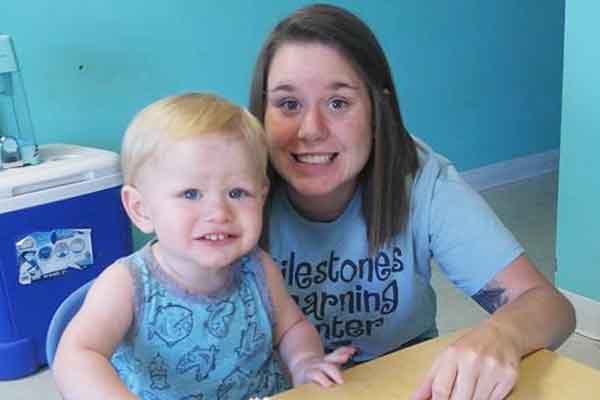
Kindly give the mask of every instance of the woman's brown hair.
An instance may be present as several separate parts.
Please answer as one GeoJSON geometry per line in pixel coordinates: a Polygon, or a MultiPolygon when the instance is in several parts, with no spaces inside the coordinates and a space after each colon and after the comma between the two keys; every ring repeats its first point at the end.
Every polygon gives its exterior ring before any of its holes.
{"type": "MultiPolygon", "coordinates": [[[[362,186],[362,212],[366,222],[370,254],[383,246],[404,228],[408,217],[410,196],[410,182],[418,167],[415,143],[404,126],[390,69],[384,53],[374,34],[368,26],[356,16],[344,9],[332,5],[316,4],[299,9],[280,22],[269,35],[260,52],[255,66],[250,96],[250,110],[263,124],[266,107],[266,93],[269,70],[273,57],[278,49],[286,43],[318,43],[335,49],[346,58],[364,80],[368,89],[371,102],[374,145],[370,157],[359,178],[362,186]]],[[[273,187],[281,183],[282,179],[271,166],[269,171],[273,187]]],[[[268,247],[268,221],[265,221],[263,237],[260,244],[268,247]]],[[[268,220],[268,211],[264,215],[268,220]]]]}

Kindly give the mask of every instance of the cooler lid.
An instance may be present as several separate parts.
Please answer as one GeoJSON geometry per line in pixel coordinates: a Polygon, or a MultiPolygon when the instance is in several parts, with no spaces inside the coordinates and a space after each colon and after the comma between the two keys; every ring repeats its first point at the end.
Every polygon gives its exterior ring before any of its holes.
{"type": "Polygon", "coordinates": [[[48,144],[39,146],[39,164],[24,167],[0,170],[0,212],[5,212],[18,208],[22,208],[60,199],[83,193],[74,193],[72,189],[74,185],[87,192],[100,190],[104,189],[107,183],[113,186],[121,184],[121,178],[119,157],[117,153],[101,149],[65,144],[48,144]],[[69,191],[69,196],[60,193],[69,191]]]}

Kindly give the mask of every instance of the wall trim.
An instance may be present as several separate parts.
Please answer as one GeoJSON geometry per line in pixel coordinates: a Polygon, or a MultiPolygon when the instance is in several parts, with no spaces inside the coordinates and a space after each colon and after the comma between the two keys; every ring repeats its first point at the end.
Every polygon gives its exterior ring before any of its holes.
{"type": "Polygon", "coordinates": [[[477,191],[481,191],[535,177],[558,170],[559,160],[559,149],[551,150],[495,163],[472,169],[461,172],[462,177],[477,191]]]}
{"type": "Polygon", "coordinates": [[[600,302],[560,288],[558,289],[570,300],[574,307],[576,312],[577,322],[576,332],[591,339],[600,341],[600,302]]]}

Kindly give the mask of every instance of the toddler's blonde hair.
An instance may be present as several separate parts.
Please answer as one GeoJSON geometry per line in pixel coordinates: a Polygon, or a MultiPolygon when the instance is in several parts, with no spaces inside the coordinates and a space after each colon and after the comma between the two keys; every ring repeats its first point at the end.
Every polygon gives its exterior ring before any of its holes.
{"type": "Polygon", "coordinates": [[[222,134],[228,137],[238,137],[245,142],[256,163],[257,176],[268,183],[266,172],[267,170],[268,155],[265,132],[261,124],[255,117],[242,107],[236,105],[217,95],[206,93],[191,92],[163,98],[147,106],[136,114],[126,130],[122,143],[121,152],[121,164],[124,183],[130,185],[134,185],[141,169],[151,158],[158,154],[162,145],[168,146],[168,142],[194,137],[209,133],[214,134],[222,134]]]}

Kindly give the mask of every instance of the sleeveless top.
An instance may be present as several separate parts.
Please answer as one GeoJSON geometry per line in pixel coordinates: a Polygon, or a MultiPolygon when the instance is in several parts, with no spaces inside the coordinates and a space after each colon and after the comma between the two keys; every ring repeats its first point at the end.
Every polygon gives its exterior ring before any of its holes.
{"type": "Polygon", "coordinates": [[[215,400],[246,399],[253,396],[268,396],[290,387],[287,376],[281,367],[273,346],[273,319],[272,306],[257,249],[236,261],[232,267],[232,278],[229,285],[210,297],[189,293],[164,273],[154,257],[149,243],[139,251],[121,260],[128,268],[134,284],[134,321],[126,336],[111,358],[111,363],[128,389],[144,400],[215,400]]]}

